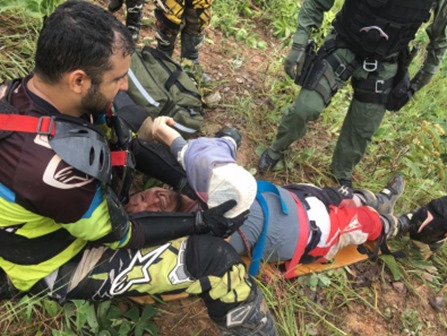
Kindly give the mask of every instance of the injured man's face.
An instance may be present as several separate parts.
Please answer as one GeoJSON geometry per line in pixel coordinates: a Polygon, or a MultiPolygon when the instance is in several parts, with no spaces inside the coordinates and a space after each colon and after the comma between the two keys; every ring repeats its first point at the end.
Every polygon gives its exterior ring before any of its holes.
{"type": "Polygon", "coordinates": [[[181,212],[190,206],[193,201],[186,196],[174,191],[158,187],[153,187],[137,193],[130,196],[129,202],[125,205],[125,209],[128,214],[132,214],[145,211],[156,212],[181,212]]]}

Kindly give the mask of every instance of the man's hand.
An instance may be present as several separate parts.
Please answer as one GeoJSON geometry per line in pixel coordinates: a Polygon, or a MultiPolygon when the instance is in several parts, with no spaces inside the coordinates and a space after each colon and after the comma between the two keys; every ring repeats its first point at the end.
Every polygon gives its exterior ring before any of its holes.
{"type": "Polygon", "coordinates": [[[290,78],[294,80],[297,74],[301,75],[302,70],[305,60],[306,55],[305,50],[305,46],[300,45],[293,43],[292,48],[288,54],[285,60],[284,67],[285,71],[290,78]],[[297,69],[298,73],[296,74],[295,71],[295,66],[297,69]]]}
{"type": "Polygon", "coordinates": [[[430,82],[433,76],[433,74],[431,74],[421,69],[417,73],[412,79],[411,82],[411,87],[414,92],[420,91],[419,90],[430,82]]]}
{"type": "Polygon", "coordinates": [[[0,99],[3,98],[6,92],[7,86],[5,83],[4,85],[0,85],[0,99]]]}
{"type": "Polygon", "coordinates": [[[202,212],[197,212],[196,218],[195,229],[196,233],[206,233],[210,232],[216,236],[225,238],[229,236],[233,233],[243,224],[247,217],[249,212],[248,210],[237,216],[233,218],[227,218],[223,216],[227,211],[231,209],[237,204],[235,200],[229,200],[216,207],[206,210],[202,212]]]}
{"type": "Polygon", "coordinates": [[[151,117],[147,117],[143,122],[137,132],[137,135],[138,139],[146,141],[152,141],[153,139],[152,133],[153,121],[151,117]]]}
{"type": "Polygon", "coordinates": [[[181,136],[180,133],[175,130],[170,126],[175,126],[175,122],[172,118],[163,116],[165,117],[157,117],[153,122],[152,129],[152,133],[153,139],[170,147],[172,143],[176,138],[181,136]]]}

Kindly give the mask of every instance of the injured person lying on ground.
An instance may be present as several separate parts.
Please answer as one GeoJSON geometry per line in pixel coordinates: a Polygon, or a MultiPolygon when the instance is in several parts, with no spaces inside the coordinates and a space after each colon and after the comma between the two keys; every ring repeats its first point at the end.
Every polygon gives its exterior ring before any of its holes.
{"type": "Polygon", "coordinates": [[[139,213],[144,211],[183,212],[195,211],[200,208],[212,207],[228,199],[236,199],[240,207],[250,207],[250,213],[242,226],[230,237],[229,241],[239,254],[251,257],[255,262],[251,264],[250,273],[255,275],[259,267],[259,259],[271,262],[284,262],[286,277],[294,277],[293,269],[299,264],[329,261],[346,245],[360,245],[369,241],[376,241],[377,248],[386,245],[386,240],[407,233],[418,244],[432,251],[441,246],[447,232],[447,196],[434,200],[413,212],[398,216],[394,215],[393,209],[397,199],[403,194],[405,183],[404,177],[399,174],[394,174],[382,191],[376,194],[368,190],[352,190],[346,187],[319,187],[308,184],[293,184],[282,186],[277,186],[266,181],[256,181],[253,176],[236,162],[237,145],[235,139],[240,141],[237,131],[223,132],[222,138],[200,138],[186,142],[171,126],[173,122],[171,118],[164,117],[155,119],[153,131],[154,138],[170,147],[171,151],[185,170],[189,185],[195,191],[197,198],[193,199],[176,191],[155,187],[132,195],[125,208],[130,214],[139,213]]]}

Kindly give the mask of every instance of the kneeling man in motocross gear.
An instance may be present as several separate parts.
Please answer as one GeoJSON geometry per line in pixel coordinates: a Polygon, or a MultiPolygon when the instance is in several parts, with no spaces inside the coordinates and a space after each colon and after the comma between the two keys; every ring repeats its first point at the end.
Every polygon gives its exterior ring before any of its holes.
{"type": "Polygon", "coordinates": [[[105,300],[117,297],[167,293],[183,291],[198,295],[204,300],[210,316],[225,335],[276,335],[276,329],[261,293],[248,275],[237,252],[221,238],[230,234],[241,225],[248,212],[240,207],[230,216],[225,214],[237,205],[234,200],[218,204],[215,208],[188,213],[137,214],[129,218],[122,204],[126,197],[117,193],[116,175],[112,168],[121,167],[126,176],[133,176],[130,170],[135,164],[127,145],[107,138],[105,131],[117,135],[116,125],[112,122],[109,129],[98,129],[97,122],[105,127],[104,119],[117,92],[128,88],[127,75],[134,46],[130,32],[113,15],[86,1],[67,1],[60,5],[46,20],[38,38],[33,74],[11,82],[0,102],[0,280],[0,297],[5,298],[21,293],[46,294],[62,303],[71,299],[105,300]]]}

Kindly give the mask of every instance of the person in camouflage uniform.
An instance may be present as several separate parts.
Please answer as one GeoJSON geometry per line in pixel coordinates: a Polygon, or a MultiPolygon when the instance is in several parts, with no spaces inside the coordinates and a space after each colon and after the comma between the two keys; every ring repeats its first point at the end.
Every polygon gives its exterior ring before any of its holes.
{"type": "Polygon", "coordinates": [[[209,26],[212,16],[212,6],[213,0],[157,0],[155,13],[156,21],[156,36],[158,43],[158,49],[166,53],[167,55],[172,56],[175,46],[176,39],[179,33],[181,38],[181,46],[180,55],[182,59],[181,64],[186,70],[192,73],[197,81],[206,83],[212,80],[203,70],[199,62],[199,48],[204,39],[204,31],[209,26]]]}

